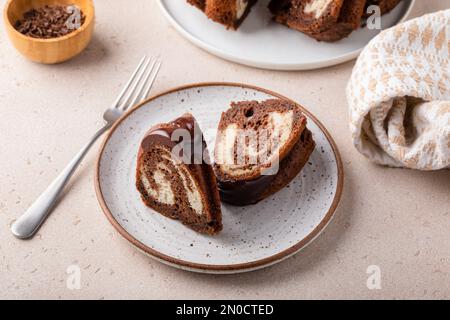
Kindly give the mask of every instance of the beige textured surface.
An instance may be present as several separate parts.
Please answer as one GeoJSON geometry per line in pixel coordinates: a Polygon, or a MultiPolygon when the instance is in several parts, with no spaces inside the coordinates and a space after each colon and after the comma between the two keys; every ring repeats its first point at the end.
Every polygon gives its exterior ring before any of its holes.
{"type": "MultiPolygon", "coordinates": [[[[307,72],[268,72],[244,67],[221,60],[198,49],[179,36],[160,15],[155,1],[134,0],[132,6],[125,0],[96,0],[97,27],[92,44],[81,56],[65,64],[54,66],[43,66],[26,61],[11,47],[2,28],[0,41],[0,298],[226,298],[450,298],[450,172],[422,172],[384,168],[373,165],[354,149],[349,132],[345,88],[354,62],[322,70],[307,72]],[[93,185],[93,168],[96,152],[91,152],[72,182],[70,190],[35,238],[30,241],[17,241],[9,231],[9,226],[30,204],[48,184],[101,123],[101,114],[143,53],[162,54],[166,62],[153,93],[187,83],[205,81],[234,81],[250,83],[280,92],[302,103],[321,119],[335,138],[343,157],[346,176],[344,195],[335,219],[322,235],[306,249],[287,261],[263,271],[233,276],[213,276],[188,273],[164,266],[143,255],[122,239],[104,217],[96,200],[93,185]],[[69,290],[66,286],[66,269],[74,264],[81,268],[81,290],[69,290]],[[368,265],[378,265],[381,270],[381,290],[369,290],[366,286],[368,265]]],[[[412,16],[450,7],[450,0],[418,0],[412,16]]]]}

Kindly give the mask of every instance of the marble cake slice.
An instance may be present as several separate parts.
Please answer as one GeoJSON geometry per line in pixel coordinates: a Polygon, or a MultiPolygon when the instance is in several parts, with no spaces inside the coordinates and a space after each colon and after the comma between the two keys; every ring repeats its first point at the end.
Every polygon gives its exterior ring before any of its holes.
{"type": "Polygon", "coordinates": [[[342,39],[348,36],[352,32],[360,27],[365,8],[366,0],[272,0],[269,6],[272,12],[276,15],[275,19],[291,28],[298,30],[315,39],[321,41],[334,42],[342,39]]]}
{"type": "Polygon", "coordinates": [[[365,11],[365,15],[367,18],[368,14],[367,11],[368,7],[372,5],[376,5],[379,6],[381,15],[387,14],[388,13],[396,7],[401,1],[402,0],[367,0],[365,11]]]}
{"type": "Polygon", "coordinates": [[[187,226],[198,232],[213,235],[222,230],[222,220],[220,200],[215,176],[212,167],[209,163],[209,159],[204,159],[207,155],[206,146],[201,132],[193,116],[188,113],[172,122],[157,125],[151,128],[142,140],[139,150],[136,173],[136,185],[144,203],[151,208],[163,215],[180,221],[187,226]]]}
{"type": "Polygon", "coordinates": [[[232,29],[236,30],[246,18],[250,11],[252,6],[258,1],[256,0],[187,0],[187,2],[193,5],[201,10],[205,13],[207,17],[216,22],[224,25],[228,29],[232,29]]]}
{"type": "Polygon", "coordinates": [[[218,182],[220,195],[223,202],[235,205],[247,205],[256,203],[281,189],[291,181],[300,171],[306,163],[315,146],[311,132],[306,127],[307,120],[297,105],[289,101],[278,99],[271,99],[262,102],[248,101],[232,103],[231,108],[222,114],[214,152],[215,158],[214,168],[218,182]]]}

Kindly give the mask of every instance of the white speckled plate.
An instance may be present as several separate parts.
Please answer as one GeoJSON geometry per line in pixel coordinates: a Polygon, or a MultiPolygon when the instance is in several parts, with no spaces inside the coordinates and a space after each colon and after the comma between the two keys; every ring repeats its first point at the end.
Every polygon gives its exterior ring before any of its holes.
{"type": "MultiPolygon", "coordinates": [[[[347,38],[334,43],[319,42],[299,32],[273,22],[271,14],[267,8],[268,0],[259,0],[237,32],[227,31],[223,26],[208,19],[205,14],[196,8],[187,4],[186,0],[158,0],[161,10],[177,31],[184,37],[201,48],[219,57],[235,62],[254,67],[278,70],[304,70],[313,69],[335,65],[356,58],[369,41],[378,34],[380,30],[371,30],[367,28],[362,28],[354,32],[347,38]]],[[[382,29],[391,27],[405,20],[411,11],[415,0],[404,0],[393,10],[381,18],[382,29]]]]}
{"type": "Polygon", "coordinates": [[[187,270],[214,273],[235,273],[258,269],[278,262],[296,253],[316,237],[329,224],[340,199],[343,182],[342,165],[337,147],[326,130],[315,117],[305,110],[308,120],[308,127],[312,132],[317,146],[305,168],[288,187],[256,205],[244,207],[222,206],[224,230],[218,235],[213,237],[199,234],[175,221],[158,214],[143,204],[135,187],[136,158],[139,144],[147,130],[154,124],[173,120],[186,112],[191,112],[197,119],[208,141],[212,139],[220,119],[221,112],[227,109],[232,101],[263,100],[282,96],[264,89],[238,84],[210,83],[193,85],[175,89],[157,96],[131,110],[112,128],[102,147],[98,160],[95,185],[99,201],[109,220],[123,236],[139,248],[160,261],[187,270]]]}

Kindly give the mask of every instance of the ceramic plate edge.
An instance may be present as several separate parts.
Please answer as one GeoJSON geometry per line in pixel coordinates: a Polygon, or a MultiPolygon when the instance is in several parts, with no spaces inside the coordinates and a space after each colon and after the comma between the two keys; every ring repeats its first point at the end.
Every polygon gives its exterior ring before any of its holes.
{"type": "Polygon", "coordinates": [[[98,154],[96,162],[94,180],[96,195],[102,210],[108,220],[119,233],[122,236],[141,251],[158,261],[170,266],[183,270],[201,273],[222,274],[233,274],[253,271],[268,267],[283,261],[299,252],[306,247],[322,233],[331,221],[340,202],[343,190],[344,176],[343,165],[338,147],[331,135],[323,124],[309,111],[300,104],[276,92],[256,86],[239,83],[223,82],[208,82],[183,85],[157,94],[137,105],[125,113],[113,126],[109,131],[103,141],[98,154]],[[301,240],[292,246],[271,256],[262,259],[239,264],[225,265],[214,265],[202,264],[186,261],[171,257],[150,248],[138,240],[133,236],[114,218],[105,201],[101,190],[100,181],[100,164],[104,150],[109,140],[119,125],[125,119],[132,113],[149,102],[165,95],[184,90],[200,87],[207,87],[209,86],[223,86],[247,88],[265,93],[280,98],[289,100],[299,105],[304,113],[308,115],[322,131],[331,147],[336,160],[337,172],[338,177],[336,187],[336,192],[332,202],[325,216],[315,228],[306,236],[301,240]]]}

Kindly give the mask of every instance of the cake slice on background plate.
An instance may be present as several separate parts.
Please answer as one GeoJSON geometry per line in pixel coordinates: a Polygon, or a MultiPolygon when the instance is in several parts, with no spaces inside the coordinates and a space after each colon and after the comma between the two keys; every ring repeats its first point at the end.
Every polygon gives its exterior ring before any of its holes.
{"type": "Polygon", "coordinates": [[[352,32],[356,30],[361,26],[362,18],[364,15],[366,0],[345,0],[343,6],[342,6],[340,15],[336,23],[326,30],[322,32],[318,33],[311,33],[310,36],[320,41],[332,42],[340,40],[349,36],[352,32]]]}
{"type": "Polygon", "coordinates": [[[195,6],[201,10],[205,13],[207,17],[214,21],[219,23],[225,25],[227,29],[232,29],[236,30],[246,18],[250,11],[252,6],[256,3],[257,0],[187,0],[187,2],[195,6]]]}
{"type": "Polygon", "coordinates": [[[293,29],[298,30],[317,40],[322,41],[332,42],[340,40],[346,37],[353,31],[360,27],[365,8],[366,0],[272,0],[269,6],[277,22],[284,24],[293,29]]]}
{"type": "Polygon", "coordinates": [[[336,24],[339,18],[344,1],[345,0],[272,0],[269,5],[269,8],[274,15],[276,21],[293,29],[309,34],[322,32],[327,30],[332,26],[336,24]]]}
{"type": "Polygon", "coordinates": [[[254,204],[279,191],[295,178],[307,162],[315,146],[311,132],[306,127],[307,120],[297,105],[289,101],[278,99],[272,99],[261,102],[249,101],[232,103],[231,108],[222,114],[214,152],[215,158],[214,169],[217,177],[220,195],[223,202],[235,205],[245,205],[254,204]]]}
{"type": "Polygon", "coordinates": [[[212,235],[216,234],[222,230],[222,218],[220,200],[215,176],[212,167],[209,162],[205,141],[196,121],[191,114],[187,114],[169,123],[159,124],[151,128],[142,140],[139,150],[136,173],[136,185],[145,204],[165,216],[179,220],[187,226],[198,232],[212,235]]]}

